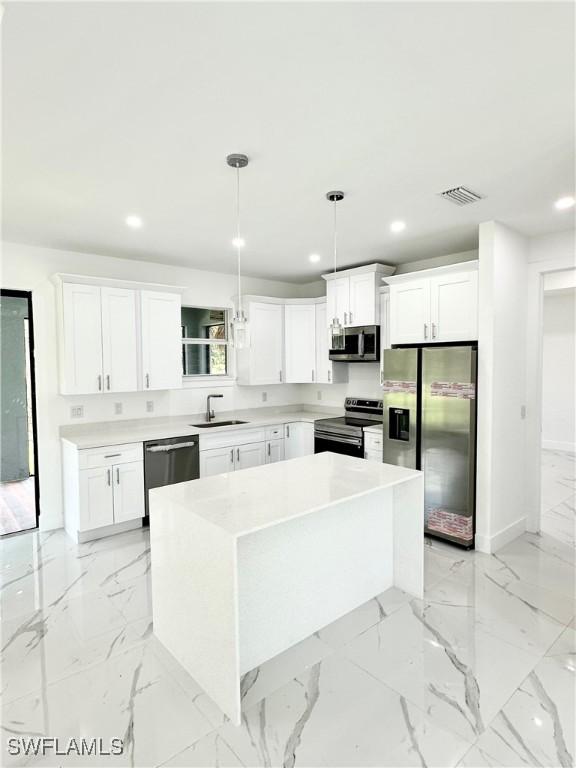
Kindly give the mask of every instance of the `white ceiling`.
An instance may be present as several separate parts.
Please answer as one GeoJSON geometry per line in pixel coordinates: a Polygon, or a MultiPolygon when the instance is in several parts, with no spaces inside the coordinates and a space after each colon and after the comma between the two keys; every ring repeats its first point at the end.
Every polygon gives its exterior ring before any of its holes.
{"type": "Polygon", "coordinates": [[[42,3],[7,3],[3,21],[3,133],[4,239],[54,247],[233,272],[233,172],[224,161],[229,152],[245,152],[252,161],[242,173],[246,273],[298,281],[312,280],[331,267],[331,210],[323,194],[336,187],[348,194],[339,209],[341,267],[375,260],[397,263],[476,247],[478,223],[495,217],[529,235],[573,227],[573,213],[554,210],[554,199],[574,192],[574,6],[570,3],[103,3],[42,3]],[[486,196],[481,202],[459,209],[436,194],[461,183],[486,196]],[[129,230],[123,219],[132,212],[143,216],[145,227],[129,230]],[[389,223],[403,218],[408,228],[400,235],[390,234],[389,223]],[[323,255],[320,264],[310,264],[307,257],[313,250],[323,255]]]}

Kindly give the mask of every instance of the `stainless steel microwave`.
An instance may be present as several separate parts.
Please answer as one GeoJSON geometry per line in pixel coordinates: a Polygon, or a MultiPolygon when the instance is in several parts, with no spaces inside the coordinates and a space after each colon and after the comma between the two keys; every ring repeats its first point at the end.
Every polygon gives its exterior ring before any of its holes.
{"type": "Polygon", "coordinates": [[[344,349],[338,350],[330,349],[329,354],[329,359],[333,361],[352,362],[372,362],[379,361],[380,357],[380,327],[376,325],[370,326],[363,326],[344,328],[344,349]]]}

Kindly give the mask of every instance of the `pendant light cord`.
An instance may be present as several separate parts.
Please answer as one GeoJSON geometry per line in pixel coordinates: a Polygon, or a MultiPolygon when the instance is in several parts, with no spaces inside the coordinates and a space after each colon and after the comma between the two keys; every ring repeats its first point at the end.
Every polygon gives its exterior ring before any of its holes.
{"type": "Polygon", "coordinates": [[[334,251],[334,272],[336,275],[337,269],[337,202],[338,201],[334,200],[333,219],[333,223],[334,235],[333,239],[334,251]]]}
{"type": "Polygon", "coordinates": [[[241,280],[241,249],[240,226],[240,167],[236,166],[237,186],[236,212],[237,224],[237,230],[236,234],[237,240],[237,258],[238,280],[238,315],[241,316],[242,312],[241,280]]]}

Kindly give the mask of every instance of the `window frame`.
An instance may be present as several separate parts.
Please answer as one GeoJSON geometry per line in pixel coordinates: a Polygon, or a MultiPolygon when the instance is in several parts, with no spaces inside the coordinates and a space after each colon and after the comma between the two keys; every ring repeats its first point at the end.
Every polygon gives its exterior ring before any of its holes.
{"type": "MultiPolygon", "coordinates": [[[[184,373],[184,365],[182,372],[183,383],[184,387],[204,386],[209,382],[222,385],[230,385],[234,383],[232,345],[229,331],[230,315],[231,309],[228,307],[183,303],[180,310],[190,309],[215,311],[223,313],[224,317],[225,339],[220,339],[185,337],[181,337],[182,354],[186,345],[203,345],[208,348],[212,345],[220,345],[226,347],[226,372],[223,374],[190,374],[184,373]]],[[[216,322],[210,325],[218,325],[216,322]]]]}

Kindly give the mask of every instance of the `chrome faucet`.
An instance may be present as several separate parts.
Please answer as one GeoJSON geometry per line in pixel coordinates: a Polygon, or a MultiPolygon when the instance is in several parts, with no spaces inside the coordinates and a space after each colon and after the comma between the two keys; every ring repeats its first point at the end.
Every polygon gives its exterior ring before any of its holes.
{"type": "Polygon", "coordinates": [[[221,394],[211,394],[207,396],[206,413],[206,421],[210,422],[215,416],[214,410],[210,408],[210,402],[211,398],[221,398],[224,396],[221,394]]]}

